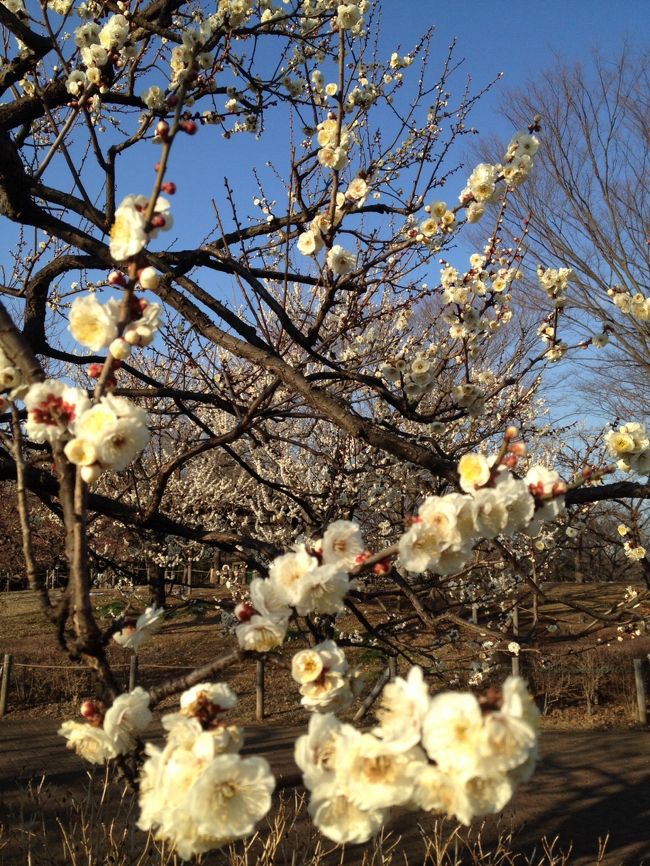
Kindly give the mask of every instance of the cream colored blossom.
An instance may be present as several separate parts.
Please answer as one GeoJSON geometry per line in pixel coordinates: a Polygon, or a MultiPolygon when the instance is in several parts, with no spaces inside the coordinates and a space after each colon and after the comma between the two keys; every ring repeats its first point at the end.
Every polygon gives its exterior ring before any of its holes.
{"type": "Polygon", "coordinates": [[[115,211],[115,219],[110,234],[110,254],[117,261],[123,261],[136,255],[144,248],[148,239],[145,229],[145,223],[144,206],[137,201],[135,196],[128,196],[115,211]]]}
{"type": "Polygon", "coordinates": [[[491,473],[490,466],[487,460],[483,455],[476,453],[469,453],[460,458],[458,465],[458,470],[460,478],[460,486],[463,491],[470,493],[483,486],[489,481],[491,473]]]}
{"type": "Polygon", "coordinates": [[[320,232],[316,232],[309,230],[302,233],[298,238],[297,245],[298,249],[303,255],[312,256],[317,255],[323,246],[323,241],[320,232]]]}
{"type": "Polygon", "coordinates": [[[287,629],[287,622],[279,621],[258,615],[253,615],[249,621],[241,624],[235,630],[236,635],[239,645],[244,651],[267,652],[282,645],[287,629]]]}
{"type": "Polygon", "coordinates": [[[78,755],[91,763],[102,764],[116,756],[115,745],[113,737],[101,727],[96,727],[86,723],[79,723],[72,721],[64,721],[57,733],[67,739],[67,747],[75,750],[78,755]]]}

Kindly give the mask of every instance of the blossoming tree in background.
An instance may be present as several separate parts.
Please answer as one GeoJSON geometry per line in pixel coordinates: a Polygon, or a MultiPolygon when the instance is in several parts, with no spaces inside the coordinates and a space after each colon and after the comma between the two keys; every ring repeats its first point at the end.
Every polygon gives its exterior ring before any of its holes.
{"type": "MultiPolygon", "coordinates": [[[[464,822],[500,810],[535,766],[537,712],[520,679],[507,679],[500,694],[430,693],[419,665],[385,686],[375,729],[365,734],[333,715],[351,705],[361,686],[337,632],[337,616],[351,612],[364,639],[410,664],[413,644],[433,669],[441,630],[459,622],[458,606],[477,596],[495,606],[523,568],[531,544],[566,519],[566,508],[621,496],[646,496],[646,487],[633,481],[604,484],[605,465],[581,465],[577,476],[563,480],[550,462],[527,453],[545,445],[537,390],[544,368],[570,355],[574,347],[559,340],[554,315],[540,323],[543,348],[518,329],[512,310],[525,246],[501,232],[508,190],[526,182],[540,145],[538,120],[516,132],[498,164],[480,163],[461,184],[450,157],[478,93],[452,98],[453,56],[432,61],[429,36],[406,54],[374,50],[377,10],[370,2],[220,0],[215,9],[181,1],[107,5],[56,0],[39,7],[6,0],[0,18],[12,52],[0,75],[0,214],[21,229],[0,315],[3,445],[0,470],[15,483],[27,576],[62,648],[97,672],[98,695],[81,707],[85,722],[65,721],[60,732],[82,756],[95,763],[113,760],[140,786],[140,827],[173,844],[184,859],[249,834],[270,808],[274,781],[264,758],[241,758],[242,732],[226,720],[237,697],[214,677],[229,665],[271,653],[282,658],[290,623],[311,639],[289,662],[299,698],[315,715],[296,748],[316,826],[336,842],[363,842],[377,832],[395,806],[447,813],[464,822]],[[184,677],[123,695],[105,652],[109,639],[134,649],[164,622],[155,606],[133,621],[102,629],[91,606],[89,564],[108,526],[120,525],[153,549],[168,538],[215,548],[255,573],[238,605],[232,651],[184,677]],[[34,556],[30,494],[36,494],[61,524],[68,570],[65,588],[56,598],[47,591],[34,556]],[[246,135],[265,141],[277,128],[288,129],[289,171],[266,171],[261,159],[249,168],[257,189],[251,205],[237,193],[244,181],[237,143],[246,135]],[[174,206],[196,173],[214,207],[208,218],[174,223],[174,206]],[[179,693],[180,709],[162,716],[166,745],[142,747],[141,736],[158,702],[179,693]],[[408,613],[372,624],[363,609],[389,587],[404,597],[408,613]],[[486,246],[464,258],[455,245],[464,222],[485,224],[486,246]],[[210,170],[191,158],[209,140],[210,170]]],[[[607,435],[607,448],[625,472],[648,473],[650,442],[642,425],[633,420],[607,435]]],[[[540,267],[539,278],[553,310],[566,291],[570,271],[540,267]]]]}

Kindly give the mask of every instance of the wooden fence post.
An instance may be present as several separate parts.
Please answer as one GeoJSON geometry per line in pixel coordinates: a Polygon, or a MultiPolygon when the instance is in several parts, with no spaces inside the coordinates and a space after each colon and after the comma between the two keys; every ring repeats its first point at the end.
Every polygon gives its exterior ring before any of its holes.
{"type": "Polygon", "coordinates": [[[129,680],[129,691],[133,691],[133,689],[137,686],[138,674],[138,657],[136,653],[132,653],[130,661],[129,680]]]}
{"type": "Polygon", "coordinates": [[[354,722],[360,721],[368,711],[386,684],[390,679],[390,669],[388,666],[380,675],[377,681],[366,698],[364,700],[362,704],[353,717],[354,722]]]}
{"type": "Polygon", "coordinates": [[[2,677],[0,685],[0,718],[5,715],[7,705],[9,684],[12,660],[12,656],[9,652],[4,654],[2,673],[2,677]]]}
{"type": "MultiPolygon", "coordinates": [[[[516,639],[519,635],[518,607],[515,603],[512,613],[512,625],[513,637],[516,639]]],[[[520,661],[519,656],[513,654],[511,659],[512,669],[512,676],[520,676],[520,661]]]]}
{"type": "Polygon", "coordinates": [[[264,674],[264,659],[258,659],[256,663],[256,721],[263,721],[265,713],[264,698],[265,681],[264,674]]]}
{"type": "Polygon", "coordinates": [[[647,714],[646,695],[644,675],[644,660],[637,658],[633,660],[638,710],[638,715],[640,723],[645,726],[647,725],[647,714]]]}

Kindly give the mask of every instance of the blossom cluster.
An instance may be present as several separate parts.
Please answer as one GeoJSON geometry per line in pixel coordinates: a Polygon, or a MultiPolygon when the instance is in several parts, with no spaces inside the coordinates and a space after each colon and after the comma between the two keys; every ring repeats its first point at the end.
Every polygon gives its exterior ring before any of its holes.
{"type": "Polygon", "coordinates": [[[533,135],[524,130],[516,133],[509,144],[502,164],[481,163],[475,167],[459,197],[461,205],[466,207],[466,216],[468,223],[477,222],[484,215],[486,205],[497,200],[499,196],[497,184],[502,178],[509,187],[519,186],[527,178],[533,166],[533,158],[539,147],[539,140],[533,135]]]}
{"type": "MultiPolygon", "coordinates": [[[[149,346],[159,328],[162,309],[158,303],[150,303],[143,299],[134,299],[135,317],[125,327],[121,337],[118,337],[119,312],[120,304],[116,298],[109,299],[106,304],[101,304],[93,294],[76,298],[71,306],[69,318],[69,330],[73,337],[82,345],[94,352],[107,348],[113,356],[119,360],[123,360],[130,356],[133,345],[142,347],[149,346]]],[[[151,276],[147,273],[142,279],[146,287],[151,285],[151,276]]],[[[150,271],[154,269],[144,269],[143,273],[150,271]]]]}
{"type": "Polygon", "coordinates": [[[444,201],[437,201],[429,205],[426,205],[424,209],[428,215],[426,219],[420,223],[419,229],[415,240],[429,244],[436,235],[451,232],[455,226],[456,220],[454,212],[448,208],[444,201]]]}
{"type": "Polygon", "coordinates": [[[52,379],[31,385],[24,398],[27,414],[26,432],[34,442],[65,442],[65,453],[70,462],[82,467],[82,477],[90,483],[106,469],[121,471],[144,449],[149,439],[146,412],[125,398],[108,395],[92,406],[85,390],[52,379]]]}
{"type": "Polygon", "coordinates": [[[399,563],[409,571],[418,573],[429,570],[439,574],[451,574],[461,569],[468,561],[474,544],[478,538],[492,539],[499,535],[508,536],[520,531],[533,536],[539,531],[543,522],[554,518],[563,510],[566,487],[556,472],[540,465],[532,466],[523,478],[517,478],[503,465],[496,465],[495,458],[488,459],[480,454],[466,454],[459,463],[460,483],[465,494],[453,493],[442,496],[428,496],[420,507],[411,527],[399,540],[399,563]]]}
{"type": "Polygon", "coordinates": [[[132,751],[136,747],[137,738],[152,720],[152,714],[149,708],[150,696],[142,687],[136,687],[132,692],[117,697],[106,712],[102,703],[95,701],[87,701],[82,705],[81,712],[88,722],[65,721],[57,732],[68,740],[67,746],[76,751],[79,756],[92,763],[101,764],[132,751]]]}
{"type": "Polygon", "coordinates": [[[86,70],[74,69],[69,75],[66,82],[66,88],[73,97],[79,97],[91,86],[106,88],[111,83],[107,68],[114,63],[122,64],[135,55],[135,46],[129,43],[130,27],[128,19],[125,14],[118,13],[111,16],[103,28],[95,22],[88,22],[81,25],[75,30],[75,44],[80,50],[81,58],[86,70]]]}
{"type": "Polygon", "coordinates": [[[646,549],[641,545],[632,545],[630,541],[625,540],[623,547],[624,555],[629,559],[633,561],[639,561],[644,559],[646,555],[646,549]]]}
{"type": "Polygon", "coordinates": [[[275,781],[267,761],[260,757],[241,757],[239,752],[243,744],[242,730],[221,723],[222,713],[236,704],[236,697],[226,684],[199,683],[181,695],[179,712],[162,716],[162,724],[167,733],[165,746],[161,748],[150,743],[146,745],[147,758],[141,769],[139,829],[153,832],[155,838],[171,842],[181,858],[186,859],[251,834],[256,824],[269,812],[275,781]]]}
{"type": "Polygon", "coordinates": [[[342,649],[331,639],[308,649],[300,651],[293,656],[291,670],[293,679],[300,684],[301,704],[310,710],[321,712],[330,711],[337,712],[343,710],[351,704],[358,690],[361,681],[357,671],[351,671],[342,649]]]}
{"type": "Polygon", "coordinates": [[[617,287],[608,289],[608,295],[612,298],[613,302],[622,312],[631,316],[637,319],[641,322],[646,322],[650,321],[650,297],[644,296],[641,292],[637,292],[633,295],[629,290],[617,287]]]}
{"type": "Polygon", "coordinates": [[[376,834],[395,807],[448,814],[468,825],[473,817],[499,812],[510,799],[517,785],[531,776],[537,753],[538,712],[521,679],[512,676],[505,681],[501,700],[483,704],[471,693],[442,693],[431,698],[420,667],[412,668],[406,679],[398,677],[384,688],[378,715],[380,723],[372,732],[364,733],[328,714],[311,716],[308,733],[296,740],[295,759],[303,774],[304,785],[310,792],[309,812],[320,832],[337,843],[363,843],[376,834]]]}
{"type": "Polygon", "coordinates": [[[276,558],[270,565],[268,579],[254,578],[250,585],[250,602],[237,606],[236,613],[241,623],[235,631],[241,649],[264,652],[282,645],[293,608],[299,615],[318,614],[334,614],[343,610],[345,597],[353,584],[348,573],[363,550],[363,546],[359,527],[351,521],[340,520],[332,523],[325,532],[323,538],[308,549],[304,543],[297,545],[293,551],[276,558]]]}
{"type": "Polygon", "coordinates": [[[609,431],[605,436],[605,440],[609,453],[617,459],[618,468],[626,472],[635,472],[641,475],[650,474],[650,439],[644,425],[637,422],[628,422],[617,429],[609,431]]]}
{"type": "MultiPolygon", "coordinates": [[[[316,256],[324,248],[326,236],[331,226],[331,220],[329,214],[318,214],[311,222],[310,227],[299,235],[297,242],[298,251],[305,256],[316,256]]],[[[334,226],[339,225],[345,214],[356,208],[362,207],[369,192],[369,185],[366,179],[359,175],[352,180],[345,191],[337,193],[334,217],[334,226]]],[[[351,252],[345,249],[340,245],[334,245],[328,251],[326,261],[329,268],[336,275],[344,275],[356,270],[356,256],[351,252]]]]}
{"type": "Polygon", "coordinates": [[[573,277],[573,270],[570,268],[545,268],[540,265],[537,268],[537,276],[540,284],[554,304],[555,308],[562,309],[566,306],[566,297],[569,283],[573,277]]]}

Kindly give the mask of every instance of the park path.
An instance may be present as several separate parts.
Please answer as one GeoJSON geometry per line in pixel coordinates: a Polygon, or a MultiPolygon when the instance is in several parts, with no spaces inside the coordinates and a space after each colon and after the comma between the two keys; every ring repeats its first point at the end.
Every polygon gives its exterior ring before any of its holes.
{"type": "MultiPolygon", "coordinates": [[[[637,730],[544,732],[541,743],[542,759],[531,781],[519,790],[512,804],[502,813],[498,827],[517,831],[517,850],[529,851],[540,836],[559,837],[559,846],[566,850],[573,841],[572,866],[593,866],[596,862],[597,839],[609,833],[608,854],[603,863],[607,866],[650,866],[650,732],[637,730]]],[[[47,777],[48,802],[55,815],[59,800],[83,791],[88,769],[75,754],[64,747],[62,739],[56,734],[57,724],[48,718],[29,721],[6,719],[0,720],[0,826],[25,815],[25,792],[29,781],[47,777]]],[[[247,727],[245,751],[266,755],[281,787],[300,785],[300,776],[293,760],[293,743],[302,729],[277,725],[247,727]]],[[[395,832],[404,834],[407,841],[415,823],[407,816],[398,816],[392,827],[395,832]]],[[[487,828],[488,837],[495,832],[496,820],[490,819],[487,828]]],[[[0,851],[0,862],[14,866],[14,861],[4,860],[0,851]]],[[[354,855],[346,862],[355,863],[354,855]]]]}

